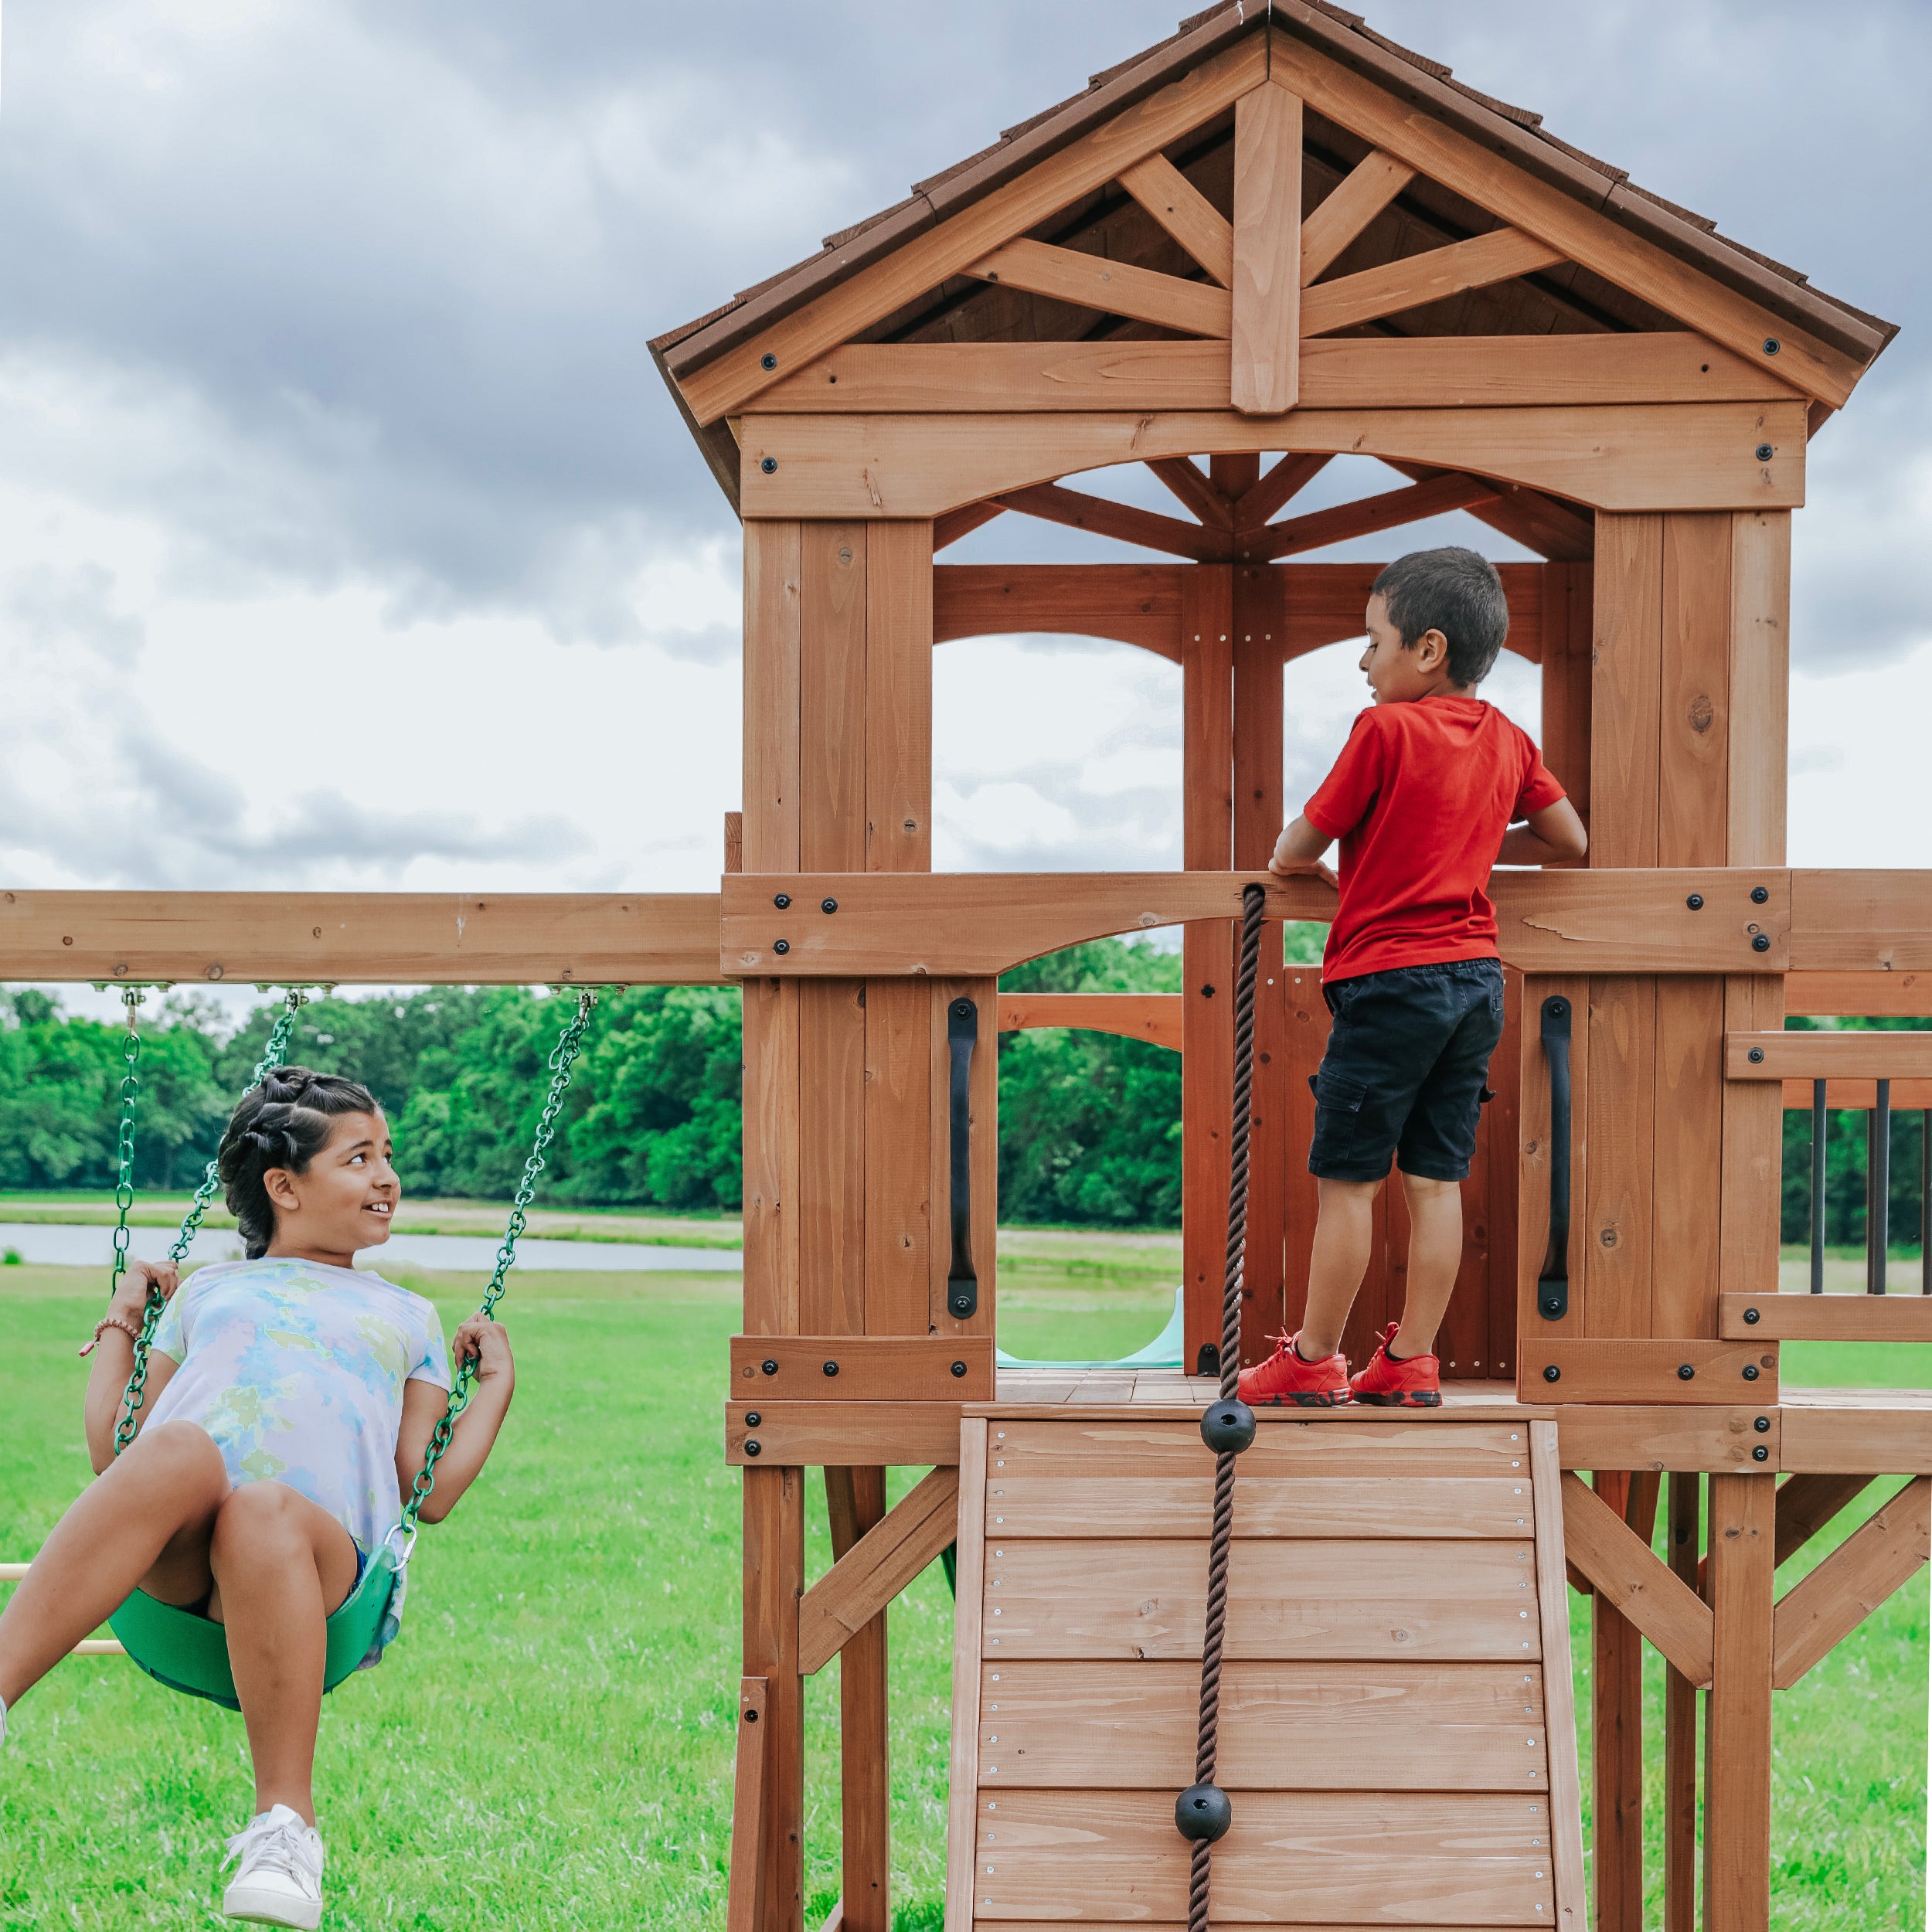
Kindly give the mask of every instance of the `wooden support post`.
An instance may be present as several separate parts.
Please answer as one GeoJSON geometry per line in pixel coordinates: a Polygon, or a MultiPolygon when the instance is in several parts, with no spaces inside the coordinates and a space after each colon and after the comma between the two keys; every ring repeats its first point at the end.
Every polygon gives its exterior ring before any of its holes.
{"type": "MultiPolygon", "coordinates": [[[[843,1923],[854,1932],[889,1932],[889,1759],[887,1715],[887,1619],[883,1611],[847,1638],[840,1655],[842,1845],[843,1923]]],[[[883,1468],[828,1468],[824,1471],[834,1560],[842,1560],[886,1515],[883,1468]]]]}
{"type": "Polygon", "coordinates": [[[1540,566],[1543,581],[1540,650],[1542,705],[1542,750],[1544,764],[1562,785],[1587,827],[1590,815],[1592,610],[1594,566],[1587,563],[1559,562],[1540,566]]]}
{"type": "MultiPolygon", "coordinates": [[[[1637,1629],[1598,1588],[1591,1599],[1593,1643],[1594,1768],[1592,1829],[1597,1932],[1643,1932],[1641,1639],[1637,1629]]],[[[1621,1518],[1628,1505],[1630,1478],[1626,1472],[1597,1471],[1596,1494],[1621,1518]]]]}
{"type": "Polygon", "coordinates": [[[726,1932],[757,1932],[760,1920],[762,1862],[760,1855],[767,1771],[768,1682],[763,1678],[746,1677],[741,1680],[734,1777],[733,1821],[726,1912],[726,1932]]]}
{"type": "Polygon", "coordinates": [[[1769,1923],[1772,1742],[1773,1589],[1775,1527],[1774,1476],[1716,1474],[1710,1480],[1709,1581],[1714,1619],[1713,1677],[1707,1716],[1704,1897],[1706,1932],[1765,1932],[1769,1923]]]}
{"type": "Polygon", "coordinates": [[[1301,292],[1301,254],[1302,107],[1300,100],[1280,88],[1264,85],[1242,97],[1236,104],[1233,173],[1233,261],[1231,384],[1231,406],[1245,414],[1277,415],[1293,408],[1298,400],[1301,292]]]}
{"type": "MultiPolygon", "coordinates": [[[[1665,1903],[1664,1932],[1696,1932],[1697,1801],[1697,1692],[1691,1681],[1666,1662],[1665,1685],[1665,1766],[1663,1794],[1665,1903]]],[[[1698,1584],[1701,1477],[1694,1472],[1672,1474],[1668,1479],[1666,1529],[1667,1559],[1672,1572],[1693,1589],[1698,1584]]]]}
{"type": "MultiPolygon", "coordinates": [[[[1183,1240],[1185,1364],[1194,1371],[1205,1346],[1219,1345],[1226,1237],[1232,1094],[1233,927],[1228,920],[1191,922],[1184,929],[1183,1107],[1183,1240]]],[[[1183,863],[1189,869],[1213,869],[1232,864],[1233,740],[1233,571],[1222,566],[1199,566],[1183,578],[1181,634],[1184,685],[1183,863]]]]}
{"type": "Polygon", "coordinates": [[[803,1686],[798,1668],[798,1610],[804,1575],[804,1471],[797,1467],[762,1467],[743,1471],[744,1558],[743,1587],[744,1675],[767,1682],[763,1794],[755,1825],[760,1846],[757,1910],[753,1932],[801,1932],[803,1904],[803,1686]]]}

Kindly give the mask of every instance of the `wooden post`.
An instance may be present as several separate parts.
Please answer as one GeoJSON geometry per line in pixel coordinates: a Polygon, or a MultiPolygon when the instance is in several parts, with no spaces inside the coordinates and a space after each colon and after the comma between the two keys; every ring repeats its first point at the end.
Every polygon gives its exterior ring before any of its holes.
{"type": "Polygon", "coordinates": [[[726,1932],[757,1932],[761,1907],[761,1831],[767,1770],[765,1747],[767,1735],[768,1685],[764,1679],[747,1677],[741,1680],[733,1793],[733,1825],[728,1880],[726,1932]]]}
{"type": "MultiPolygon", "coordinates": [[[[1597,1591],[1592,1596],[1594,1724],[1593,1858],[1597,1932],[1643,1932],[1641,1671],[1642,1643],[1636,1628],[1597,1591]]],[[[1628,1509],[1631,1478],[1624,1472],[1598,1471],[1594,1479],[1595,1489],[1621,1515],[1628,1509]]]]}
{"type": "Polygon", "coordinates": [[[1708,1582],[1714,1620],[1713,1680],[1708,1699],[1705,1816],[1704,1888],[1706,1932],[1765,1932],[1769,1923],[1772,1734],[1772,1655],[1774,1556],[1775,1476],[1716,1474],[1710,1479],[1708,1582]]]}
{"type": "Polygon", "coordinates": [[[1233,169],[1233,256],[1230,393],[1232,407],[1247,414],[1276,415],[1293,408],[1298,399],[1301,302],[1301,224],[1302,197],[1302,102],[1282,88],[1263,84],[1236,102],[1233,169]]]}
{"type": "MultiPolygon", "coordinates": [[[[889,1763],[887,1700],[887,1619],[883,1611],[847,1641],[840,1653],[842,1846],[843,1924],[852,1932],[889,1932],[889,1763]]],[[[825,1472],[833,1556],[840,1560],[885,1514],[884,1469],[879,1468],[828,1468],[825,1472]]]]}
{"type": "MultiPolygon", "coordinates": [[[[1696,1932],[1698,1693],[1687,1679],[1666,1662],[1665,1686],[1665,1753],[1663,1792],[1665,1900],[1664,1932],[1696,1932]]],[[[1693,1588],[1698,1585],[1701,1476],[1691,1472],[1671,1474],[1668,1482],[1667,1554],[1671,1570],[1693,1588]]]]}
{"type": "Polygon", "coordinates": [[[760,1816],[753,1821],[760,1838],[758,1932],[801,1932],[803,1904],[802,1866],[803,1803],[802,1684],[798,1659],[798,1603],[804,1581],[804,1471],[796,1467],[763,1467],[743,1471],[744,1554],[743,1597],[745,1675],[767,1680],[764,1789],[760,1816]]]}

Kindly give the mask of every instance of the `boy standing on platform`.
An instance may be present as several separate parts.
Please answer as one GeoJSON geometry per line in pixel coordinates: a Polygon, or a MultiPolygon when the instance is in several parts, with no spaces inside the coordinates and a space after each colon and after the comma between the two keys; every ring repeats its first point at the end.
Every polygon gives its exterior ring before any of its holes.
{"type": "Polygon", "coordinates": [[[1304,872],[1338,838],[1339,906],[1324,952],[1323,990],[1333,1025],[1315,1086],[1317,1114],[1308,1166],[1318,1179],[1319,1204],[1303,1325],[1265,1361],[1240,1373],[1240,1396],[1250,1404],[1440,1406],[1439,1365],[1433,1345],[1460,1267],[1463,1233],[1461,1184],[1469,1172],[1489,1060],[1503,1030],[1504,993],[1494,909],[1483,888],[1495,862],[1531,865],[1580,859],[1587,847],[1583,825],[1526,733],[1477,695],[1508,634],[1507,601],[1494,566],[1468,549],[1450,547],[1408,554],[1381,572],[1371,590],[1362,668],[1375,695],[1328,777],[1278,840],[1270,869],[1304,872]],[[1371,1254],[1374,1202],[1393,1158],[1403,1178],[1410,1227],[1406,1308],[1352,1379],[1338,1344],[1371,1254]]]}

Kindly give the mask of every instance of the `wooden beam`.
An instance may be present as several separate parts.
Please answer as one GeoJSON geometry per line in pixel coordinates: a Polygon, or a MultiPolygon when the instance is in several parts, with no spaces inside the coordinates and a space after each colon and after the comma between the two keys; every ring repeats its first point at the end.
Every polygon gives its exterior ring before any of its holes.
{"type": "Polygon", "coordinates": [[[798,1467],[746,1468],[742,1478],[743,1522],[742,1605],[745,1676],[766,1680],[765,1713],[757,1727],[763,1736],[763,1791],[757,1808],[758,1828],[750,1851],[758,1859],[755,1932],[786,1932],[797,1925],[802,1902],[804,1811],[802,1684],[798,1662],[798,1604],[804,1563],[804,1471],[798,1467]]]}
{"type": "Polygon", "coordinates": [[[1704,1896],[1707,1932],[1761,1932],[1769,1920],[1772,1743],[1771,1681],[1774,1479],[1768,1475],[1715,1475],[1711,1478],[1708,1528],[1713,1643],[1712,1689],[1707,1706],[1704,1896]]]}
{"type": "Polygon", "coordinates": [[[1352,72],[1304,42],[1277,29],[1270,33],[1270,77],[1321,114],[1577,263],[1818,399],[1842,406],[1863,369],[1859,363],[1566,193],[1489,152],[1478,143],[1352,72]]]}
{"type": "MultiPolygon", "coordinates": [[[[1437,408],[1796,400],[1795,393],[1768,373],[1687,331],[1535,336],[1345,337],[1303,339],[1299,346],[1301,406],[1341,409],[1437,408]]],[[[1226,401],[1228,352],[1213,341],[1112,341],[845,344],[774,387],[759,400],[759,413],[827,415],[1218,409],[1226,401]]]]}
{"type": "Polygon", "coordinates": [[[1222,529],[1232,528],[1233,505],[1190,457],[1162,457],[1151,461],[1146,466],[1204,526],[1222,529]]]}
{"type": "Polygon", "coordinates": [[[1209,284],[1187,281],[1088,253],[1027,240],[1013,240],[968,266],[964,272],[982,280],[1042,294],[1073,305],[1141,321],[1207,338],[1226,338],[1232,328],[1232,302],[1228,290],[1209,284]]]}
{"type": "Polygon", "coordinates": [[[1801,923],[1804,940],[1794,948],[1791,964],[1801,971],[1918,971],[1932,969],[1932,895],[1926,872],[1915,871],[1794,869],[1791,875],[1794,913],[1801,923]]]}
{"type": "Polygon", "coordinates": [[[732,1393],[744,1400],[859,1402],[884,1400],[991,1400],[994,1389],[993,1345],[990,1338],[844,1333],[810,1335],[736,1335],[729,1342],[732,1393]]]}
{"type": "Polygon", "coordinates": [[[1495,500],[1494,487],[1480,479],[1451,473],[1428,481],[1316,511],[1287,522],[1245,533],[1247,553],[1250,557],[1273,559],[1296,554],[1458,509],[1468,509],[1495,500]]]}
{"type": "Polygon", "coordinates": [[[1733,1031],[1725,1034],[1724,1077],[1739,1081],[1831,1079],[1932,1078],[1932,1031],[1733,1031]]]}
{"type": "Polygon", "coordinates": [[[39,891],[20,887],[0,893],[0,977],[12,981],[319,984],[717,984],[717,970],[706,953],[715,942],[719,902],[715,894],[319,893],[39,891]]]}
{"type": "MultiPolygon", "coordinates": [[[[1490,501],[1468,505],[1471,514],[1550,561],[1586,561],[1594,556],[1595,544],[1594,522],[1588,513],[1523,485],[1497,480],[1490,485],[1493,493],[1490,501]]],[[[1444,473],[1424,465],[1397,461],[1388,465],[1418,483],[1444,473]]]]}
{"type": "Polygon", "coordinates": [[[1232,287],[1236,246],[1233,226],[1191,182],[1162,155],[1156,152],[1121,171],[1119,184],[1222,287],[1232,287]]]}
{"type": "Polygon", "coordinates": [[[1301,327],[1305,335],[1317,336],[1441,301],[1449,296],[1556,265],[1565,259],[1560,252],[1512,229],[1505,228],[1311,287],[1302,295],[1301,327]]]}
{"type": "Polygon", "coordinates": [[[956,1468],[937,1467],[804,1594],[798,1604],[798,1667],[801,1675],[815,1675],[957,1538],[960,1481],[956,1468]]]}
{"type": "Polygon", "coordinates": [[[1932,1298],[1909,1294],[1896,1295],[1781,1294],[1775,1291],[1763,1296],[1733,1291],[1720,1296],[1719,1334],[1725,1337],[1750,1341],[1791,1340],[1895,1342],[1932,1342],[1932,1298]]]}
{"type": "Polygon", "coordinates": [[[1776,1497],[1774,1566],[1781,1566],[1876,1479],[1870,1475],[1804,1474],[1791,1476],[1779,1485],[1776,1497]]]}
{"type": "MultiPolygon", "coordinates": [[[[1621,1611],[1611,1593],[1591,1589],[1593,1788],[1591,1809],[1592,1871],[1595,1883],[1595,1932],[1644,1932],[1641,1910],[1644,1792],[1642,1633],[1621,1611]]],[[[1594,1495],[1620,1519],[1629,1500],[1634,1480],[1629,1472],[1595,1471],[1594,1495]]]]}
{"type": "Polygon", "coordinates": [[[1785,976],[1787,1012],[1806,1016],[1932,1017],[1932,971],[1795,971],[1785,976]]]}
{"type": "Polygon", "coordinates": [[[1246,532],[1264,526],[1333,460],[1332,454],[1287,454],[1279,458],[1233,505],[1233,522],[1237,531],[1246,532]]]}
{"type": "Polygon", "coordinates": [[[1266,56],[1264,43],[1247,36],[1017,178],[960,209],[957,213],[746,341],[677,377],[687,403],[701,426],[735,413],[776,381],[915,300],[967,266],[1119,175],[1121,169],[1164,148],[1224,111],[1264,77],[1266,56]]]}
{"type": "MultiPolygon", "coordinates": [[[[842,1651],[840,1676],[840,1761],[842,1895],[835,1917],[851,1932],[890,1932],[890,1743],[887,1697],[887,1621],[883,1611],[849,1638],[842,1651]]],[[[827,1467],[824,1471],[834,1560],[842,1560],[886,1515],[883,1467],[827,1467]]]]}
{"type": "Polygon", "coordinates": [[[988,501],[966,505],[949,512],[934,520],[934,549],[937,553],[1004,514],[1004,507],[997,502],[988,501]]]}
{"type": "Polygon", "coordinates": [[[1794,1473],[1932,1474],[1932,1406],[1921,1393],[1900,1391],[1862,1391],[1790,1403],[1781,1410],[1778,1468],[1794,1473]]]}
{"type": "Polygon", "coordinates": [[[1077,471],[1202,451],[1350,452],[1520,482],[1603,510],[1788,509],[1803,500],[1804,466],[1802,403],[1784,403],[1330,410],[1304,406],[1278,418],[1209,411],[979,413],[843,417],[747,416],[741,459],[743,512],[747,518],[935,517],[953,508],[1077,471]]]}
{"type": "Polygon", "coordinates": [[[1777,1601],[1773,1624],[1773,1682],[1777,1689],[1789,1689],[1867,1617],[1914,1576],[1932,1554],[1932,1476],[1920,1475],[1872,1515],[1862,1526],[1777,1601]]]}
{"type": "Polygon", "coordinates": [[[1182,1049],[1183,998],[1179,994],[1056,994],[1002,992],[999,996],[997,1023],[999,1032],[1054,1027],[1084,1029],[1143,1040],[1178,1052],[1182,1049]]]}
{"type": "Polygon", "coordinates": [[[1234,247],[1230,398],[1233,408],[1247,415],[1274,416],[1294,407],[1298,400],[1298,351],[1301,332],[1300,226],[1301,208],[1302,111],[1301,100],[1282,90],[1263,86],[1236,103],[1233,168],[1234,247]]]}
{"type": "Polygon", "coordinates": [[[1227,539],[1199,526],[1053,484],[1043,484],[1002,493],[998,500],[1006,509],[1134,545],[1203,561],[1219,556],[1227,549],[1227,539]]]}
{"type": "Polygon", "coordinates": [[[1414,178],[1415,170],[1378,150],[1372,149],[1307,217],[1301,227],[1301,280],[1304,287],[1315,282],[1414,178]]]}
{"type": "MultiPolygon", "coordinates": [[[[1663,1797],[1665,1855],[1665,1932],[1696,1932],[1697,1797],[1697,1689],[1681,1673],[1667,1664],[1665,1686],[1665,1757],[1663,1797]]],[[[1696,1472],[1672,1471],[1668,1478],[1666,1529],[1668,1559],[1672,1573],[1689,1588],[1697,1585],[1699,1571],[1698,1541],[1701,1499],[1699,1477],[1696,1472]]]]}
{"type": "Polygon", "coordinates": [[[730,1403],[725,1410],[725,1459],[729,1466],[750,1469],[777,1462],[805,1466],[833,1466],[858,1455],[888,1467],[951,1464],[957,1456],[960,1403],[956,1400],[943,1403],[891,1401],[855,1403],[793,1400],[775,1404],[760,1401],[730,1403]]]}
{"type": "Polygon", "coordinates": [[[1104,638],[1145,648],[1179,662],[1182,564],[1134,564],[939,566],[934,570],[934,641],[988,635],[1043,633],[1104,638]]]}
{"type": "Polygon", "coordinates": [[[1777,1353],[1775,1342],[1741,1344],[1696,1339],[1609,1338],[1552,1339],[1528,1335],[1520,1342],[1519,1386],[1566,1402],[1701,1405],[1716,1403],[1775,1404],[1777,1400],[1777,1353]]]}
{"type": "Polygon", "coordinates": [[[1562,1488],[1565,1554],[1594,1586],[1600,1600],[1607,1601],[1639,1630],[1679,1672],[1699,1689],[1709,1687],[1712,1673],[1712,1613],[1692,1589],[1659,1560],[1616,1509],[1573,1474],[1564,1475],[1562,1488]]]}
{"type": "Polygon", "coordinates": [[[726,1910],[726,1932],[761,1932],[763,1920],[762,1862],[759,1855],[762,1834],[766,1774],[767,1679],[749,1676],[741,1679],[735,1761],[733,1800],[726,1910]]]}

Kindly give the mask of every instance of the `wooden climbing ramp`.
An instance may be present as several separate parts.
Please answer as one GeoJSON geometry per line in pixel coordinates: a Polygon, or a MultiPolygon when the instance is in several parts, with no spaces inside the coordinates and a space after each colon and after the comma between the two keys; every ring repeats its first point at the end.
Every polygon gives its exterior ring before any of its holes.
{"type": "MultiPolygon", "coordinates": [[[[1274,1411],[1238,1464],[1218,1779],[1233,1801],[1233,1825],[1213,1852],[1213,1923],[1332,1928],[1557,1926],[1583,1932],[1586,1915],[1556,1424],[1274,1411]]],[[[1193,1781],[1213,1461],[1192,1417],[1016,1415],[1010,1410],[963,1421],[947,1932],[1064,1925],[1161,1932],[1185,1924],[1189,1852],[1172,1821],[1175,1796],[1193,1781]]]]}

